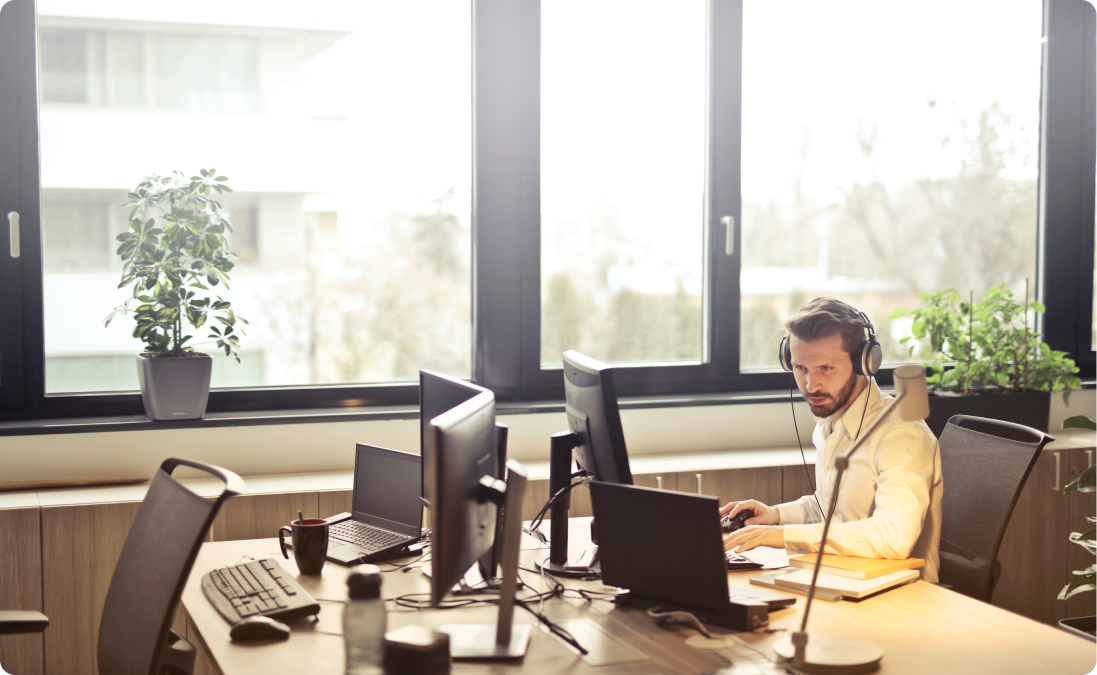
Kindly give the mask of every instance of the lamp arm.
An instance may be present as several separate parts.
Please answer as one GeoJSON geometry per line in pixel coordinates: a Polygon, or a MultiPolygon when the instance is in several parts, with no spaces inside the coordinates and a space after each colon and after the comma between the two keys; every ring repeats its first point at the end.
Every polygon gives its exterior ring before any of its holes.
{"type": "MultiPolygon", "coordinates": [[[[837,475],[824,521],[824,527],[810,586],[800,629],[800,633],[806,633],[806,626],[815,592],[817,580],[821,566],[821,560],[824,553],[829,529],[836,507],[841,480],[848,465],[849,459],[859,448],[883,420],[891,414],[905,396],[906,392],[898,392],[895,397],[862,434],[857,438],[849,451],[843,456],[836,458],[835,463],[837,475]]],[[[797,656],[802,659],[801,649],[798,644],[797,651],[797,656]]]]}

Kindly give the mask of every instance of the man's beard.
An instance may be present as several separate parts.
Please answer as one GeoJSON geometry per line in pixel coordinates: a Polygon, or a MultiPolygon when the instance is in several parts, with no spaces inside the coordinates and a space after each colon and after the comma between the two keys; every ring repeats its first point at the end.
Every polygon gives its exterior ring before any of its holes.
{"type": "Polygon", "coordinates": [[[850,399],[857,382],[857,374],[852,372],[849,379],[843,386],[836,395],[833,396],[827,393],[814,394],[811,396],[825,396],[830,399],[830,402],[820,406],[812,405],[809,401],[809,408],[814,416],[820,418],[825,418],[830,416],[847,405],[850,399]]]}

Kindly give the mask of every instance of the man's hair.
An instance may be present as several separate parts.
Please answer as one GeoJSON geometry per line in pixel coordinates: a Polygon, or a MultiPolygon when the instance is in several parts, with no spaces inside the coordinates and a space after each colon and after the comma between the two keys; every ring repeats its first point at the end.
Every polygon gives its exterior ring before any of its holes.
{"type": "Polygon", "coordinates": [[[868,326],[857,310],[848,304],[831,297],[818,297],[805,304],[785,323],[786,335],[794,335],[801,340],[809,342],[827,338],[836,333],[841,333],[843,350],[851,354],[866,338],[865,330],[868,326]]]}

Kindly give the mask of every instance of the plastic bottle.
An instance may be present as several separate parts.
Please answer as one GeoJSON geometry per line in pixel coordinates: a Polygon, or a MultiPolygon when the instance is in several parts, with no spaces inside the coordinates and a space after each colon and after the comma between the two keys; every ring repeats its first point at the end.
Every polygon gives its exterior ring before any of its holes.
{"type": "Polygon", "coordinates": [[[343,623],[346,657],[346,675],[383,675],[384,638],[386,631],[386,614],[381,595],[381,576],[378,566],[366,564],[359,567],[347,577],[348,599],[344,609],[343,623]]]}

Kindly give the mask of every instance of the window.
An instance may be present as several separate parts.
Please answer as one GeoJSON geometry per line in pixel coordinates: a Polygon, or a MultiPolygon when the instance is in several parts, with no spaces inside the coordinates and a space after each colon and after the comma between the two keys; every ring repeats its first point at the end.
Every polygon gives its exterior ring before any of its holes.
{"type": "Polygon", "coordinates": [[[661,396],[773,390],[788,386],[774,359],[784,317],[811,296],[833,293],[859,305],[875,320],[890,363],[907,358],[897,343],[909,326],[888,316],[923,291],[949,286],[978,295],[993,284],[1029,285],[1049,308],[1042,328],[1053,347],[1070,351],[1093,377],[1093,224],[1077,205],[1094,201],[1093,10],[1082,0],[931,2],[901,9],[868,0],[774,3],[757,0],[556,0],[544,3],[436,0],[426,3],[337,0],[318,3],[305,15],[285,7],[239,3],[221,16],[195,15],[193,7],[113,1],[79,3],[11,0],[0,15],[0,88],[21,95],[0,97],[0,213],[19,212],[22,255],[14,259],[0,242],[0,396],[0,419],[140,413],[132,356],[140,348],[123,316],[104,329],[102,318],[124,297],[113,237],[127,226],[124,195],[145,175],[216,167],[235,191],[224,198],[238,260],[229,299],[250,324],[241,363],[216,362],[211,412],[415,403],[417,369],[432,368],[490,386],[503,402],[561,397],[560,353],[574,348],[617,366],[618,394],[661,396]]]}

